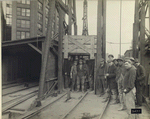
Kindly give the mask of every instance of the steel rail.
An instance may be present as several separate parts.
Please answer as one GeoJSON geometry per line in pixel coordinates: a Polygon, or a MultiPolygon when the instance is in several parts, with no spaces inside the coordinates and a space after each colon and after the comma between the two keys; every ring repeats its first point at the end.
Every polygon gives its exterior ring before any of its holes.
{"type": "Polygon", "coordinates": [[[52,102],[51,102],[48,104],[42,107],[42,106],[36,110],[34,110],[30,112],[29,112],[26,114],[22,116],[18,117],[18,119],[28,119],[39,113],[44,109],[56,102],[66,95],[68,93],[66,93],[61,96],[57,98],[57,99],[52,102]]]}
{"type": "Polygon", "coordinates": [[[31,94],[37,92],[39,90],[36,90],[27,94],[23,95],[20,97],[15,98],[6,102],[2,103],[2,107],[7,104],[17,100],[31,94]]]}
{"type": "Polygon", "coordinates": [[[3,87],[2,86],[2,90],[13,87],[21,85],[24,85],[22,84],[16,84],[14,85],[3,87]]]}
{"type": "Polygon", "coordinates": [[[22,89],[15,91],[4,94],[1,95],[4,96],[18,92],[28,89],[38,86],[39,85],[35,85],[31,87],[26,87],[22,89]]]}
{"type": "Polygon", "coordinates": [[[67,112],[61,119],[65,119],[77,106],[85,97],[88,93],[87,91],[80,100],[67,112]]]}
{"type": "Polygon", "coordinates": [[[7,106],[2,109],[2,113],[3,113],[9,109],[10,109],[15,106],[33,97],[37,95],[37,93],[36,93],[29,95],[29,96],[19,100],[16,102],[7,106]]]}
{"type": "Polygon", "coordinates": [[[111,99],[110,95],[107,101],[104,105],[102,112],[99,117],[99,119],[103,119],[102,118],[107,108],[110,101],[110,97],[111,99]]]}

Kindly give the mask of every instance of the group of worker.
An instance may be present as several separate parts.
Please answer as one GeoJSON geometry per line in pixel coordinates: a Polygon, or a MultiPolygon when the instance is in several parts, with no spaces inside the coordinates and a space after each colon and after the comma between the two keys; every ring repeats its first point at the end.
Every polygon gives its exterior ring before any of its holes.
{"type": "MultiPolygon", "coordinates": [[[[100,63],[100,65],[98,66],[96,74],[97,74],[96,81],[96,86],[99,90],[100,97],[104,95],[104,99],[106,99],[102,102],[106,102],[109,98],[111,95],[112,99],[112,104],[116,104],[120,102],[121,108],[117,111],[127,110],[129,117],[135,119],[135,115],[131,114],[131,109],[135,109],[135,105],[139,107],[142,106],[142,90],[144,85],[145,77],[145,70],[143,66],[139,63],[137,59],[132,58],[127,58],[121,59],[123,58],[114,59],[114,55],[110,55],[109,54],[108,59],[107,63],[103,58],[101,58],[100,63]]],[[[68,60],[66,65],[67,69],[65,71],[65,81],[70,81],[67,83],[69,88],[73,91],[80,91],[85,92],[87,89],[87,84],[89,84],[90,90],[93,90],[93,86],[94,68],[94,64],[92,63],[90,64],[89,62],[82,58],[75,57],[74,62],[70,56],[69,55],[68,60]]]]}
{"type": "Polygon", "coordinates": [[[132,58],[127,58],[121,59],[123,58],[116,59],[115,60],[113,55],[110,55],[109,54],[107,63],[103,60],[105,59],[101,59],[99,69],[98,67],[97,74],[97,79],[99,86],[100,93],[100,97],[104,95],[104,102],[106,102],[111,95],[112,99],[113,99],[112,104],[116,104],[120,102],[121,106],[121,108],[117,111],[127,110],[127,112],[129,116],[128,118],[136,119],[134,118],[136,118],[134,114],[131,114],[131,109],[135,109],[135,106],[139,107],[142,106],[142,91],[145,79],[145,70],[143,66],[138,62],[138,60],[131,57],[132,58]]]}
{"type": "Polygon", "coordinates": [[[88,60],[83,59],[85,58],[78,58],[78,56],[75,57],[74,62],[71,57],[70,55],[68,58],[67,64],[66,62],[65,66],[66,64],[65,73],[65,82],[66,80],[65,84],[68,85],[65,87],[69,87],[72,91],[76,91],[75,90],[78,92],[80,91],[85,92],[89,86],[90,90],[93,90],[93,75],[94,71],[93,64],[88,60]]]}

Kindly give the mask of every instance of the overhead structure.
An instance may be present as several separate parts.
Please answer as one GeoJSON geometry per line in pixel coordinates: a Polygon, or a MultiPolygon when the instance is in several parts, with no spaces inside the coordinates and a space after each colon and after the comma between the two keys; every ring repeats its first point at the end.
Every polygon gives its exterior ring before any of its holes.
{"type": "Polygon", "coordinates": [[[146,73],[146,79],[148,79],[148,77],[150,70],[150,1],[148,0],[135,0],[135,12],[134,16],[133,33],[133,56],[134,58],[138,58],[141,64],[145,67],[146,73]]]}
{"type": "Polygon", "coordinates": [[[82,35],[86,36],[89,35],[88,32],[88,22],[87,9],[88,5],[87,0],[84,0],[83,5],[83,19],[82,17],[83,22],[83,26],[82,35]]]}
{"type": "Polygon", "coordinates": [[[58,60],[58,91],[61,92],[62,92],[63,88],[63,84],[62,67],[63,62],[62,51],[62,46],[63,36],[66,34],[71,34],[72,25],[74,22],[75,29],[75,33],[77,33],[76,18],[76,13],[75,13],[71,11],[75,11],[75,0],[74,0],[72,5],[71,0],[68,0],[68,3],[65,4],[62,0],[49,0],[49,9],[48,20],[48,24],[46,38],[43,44],[42,53],[42,63],[40,76],[39,91],[38,95],[38,99],[37,99],[40,105],[41,100],[44,98],[44,93],[47,93],[48,90],[50,90],[50,89],[44,90],[46,85],[45,84],[47,83],[45,83],[47,79],[46,78],[46,71],[48,67],[46,66],[49,64],[54,62],[51,62],[51,55],[50,50],[52,50],[57,54],[58,60]],[[54,24],[55,14],[55,10],[56,12],[57,10],[59,18],[58,16],[59,21],[57,25],[58,25],[59,29],[58,32],[53,35],[53,32],[52,32],[55,27],[53,26],[54,24]],[[67,25],[64,16],[65,18],[65,14],[69,15],[69,24],[67,25]],[[55,48],[54,48],[54,45],[59,47],[55,48]]]}

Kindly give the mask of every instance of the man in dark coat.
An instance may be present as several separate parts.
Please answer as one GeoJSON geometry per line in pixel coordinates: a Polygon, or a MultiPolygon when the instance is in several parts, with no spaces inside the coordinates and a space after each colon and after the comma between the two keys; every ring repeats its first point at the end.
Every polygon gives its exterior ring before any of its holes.
{"type": "Polygon", "coordinates": [[[100,97],[105,94],[106,86],[106,80],[105,75],[107,72],[107,68],[104,60],[103,57],[100,61],[100,65],[98,69],[97,74],[98,77],[97,78],[100,92],[100,97]]]}
{"type": "Polygon", "coordinates": [[[145,70],[143,66],[139,63],[137,59],[135,61],[135,65],[137,70],[136,71],[136,77],[135,84],[136,90],[136,94],[137,106],[142,106],[142,98],[143,88],[145,80],[145,70]]]}
{"type": "Polygon", "coordinates": [[[66,88],[70,87],[71,82],[70,78],[70,74],[71,68],[73,64],[73,61],[71,61],[71,55],[70,57],[69,55],[68,60],[65,61],[65,67],[64,65],[65,70],[64,68],[65,72],[65,86],[66,88]]]}
{"type": "Polygon", "coordinates": [[[123,84],[123,87],[125,95],[125,104],[127,109],[128,117],[130,119],[135,119],[135,114],[131,114],[131,109],[134,109],[135,107],[135,89],[136,91],[135,87],[136,71],[136,69],[132,67],[132,63],[131,60],[127,60],[126,62],[125,60],[125,68],[127,69],[125,73],[123,84]]]}
{"type": "Polygon", "coordinates": [[[113,102],[112,104],[116,104],[117,102],[117,83],[115,79],[116,77],[116,67],[112,61],[113,60],[108,60],[108,65],[109,65],[107,73],[105,76],[107,77],[107,80],[108,86],[112,94],[113,102]]]}

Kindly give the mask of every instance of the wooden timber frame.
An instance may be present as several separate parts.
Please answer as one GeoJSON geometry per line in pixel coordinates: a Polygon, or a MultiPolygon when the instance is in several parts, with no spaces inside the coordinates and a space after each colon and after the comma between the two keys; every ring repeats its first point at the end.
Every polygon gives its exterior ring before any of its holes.
{"type": "Polygon", "coordinates": [[[98,0],[97,15],[97,52],[95,60],[95,64],[94,79],[94,88],[95,94],[99,94],[99,86],[97,82],[98,82],[97,79],[97,71],[100,64],[100,60],[102,57],[105,61],[106,59],[106,0],[98,0]]]}
{"type": "MultiPolygon", "coordinates": [[[[135,0],[135,12],[133,28],[133,56],[134,58],[138,58],[139,62],[144,66],[146,73],[146,79],[145,83],[147,87],[148,81],[148,77],[150,74],[149,75],[150,69],[150,64],[149,66],[150,60],[150,55],[148,54],[146,54],[146,52],[145,48],[146,42],[150,36],[150,1],[148,0],[135,0]],[[148,29],[146,25],[145,27],[145,22],[147,18],[149,21],[149,26],[148,26],[149,28],[148,29]],[[149,10],[149,15],[147,11],[149,10]]],[[[148,91],[145,91],[145,95],[148,95],[148,91]]]]}
{"type": "Polygon", "coordinates": [[[63,45],[64,58],[66,59],[68,58],[68,54],[83,54],[90,55],[90,59],[95,59],[94,54],[95,56],[96,50],[96,45],[97,39],[96,35],[90,35],[86,36],[78,35],[66,35],[68,36],[64,36],[63,45]]]}
{"type": "MultiPolygon", "coordinates": [[[[70,3],[68,4],[63,3],[62,0],[49,0],[49,6],[48,23],[46,37],[46,38],[42,46],[42,63],[40,77],[39,85],[39,89],[38,98],[36,100],[39,107],[41,104],[41,100],[44,99],[44,90],[46,79],[46,66],[47,66],[50,49],[51,47],[55,53],[58,54],[58,87],[58,91],[61,93],[63,90],[63,84],[62,67],[63,60],[62,53],[62,47],[63,35],[65,35],[65,30],[66,30],[63,25],[63,24],[65,21],[64,17],[66,13],[67,15],[68,13],[70,20],[68,27],[72,27],[70,26],[74,23],[75,30],[74,30],[76,35],[77,31],[76,18],[75,6],[76,8],[76,2],[77,1],[73,0],[73,4],[70,3]],[[53,36],[52,33],[53,28],[52,26],[54,17],[54,10],[56,9],[58,10],[59,18],[59,29],[58,33],[54,33],[57,35],[53,36]],[[58,37],[58,53],[57,50],[52,46],[54,45],[53,41],[55,38],[53,37],[58,37]],[[72,12],[73,11],[75,12],[72,12]]],[[[71,35],[71,31],[69,31],[70,29],[68,31],[71,35]]],[[[71,0],[67,0],[69,1],[71,0]]]]}

